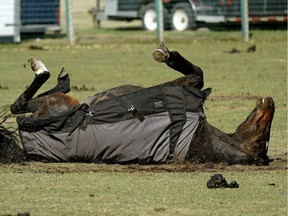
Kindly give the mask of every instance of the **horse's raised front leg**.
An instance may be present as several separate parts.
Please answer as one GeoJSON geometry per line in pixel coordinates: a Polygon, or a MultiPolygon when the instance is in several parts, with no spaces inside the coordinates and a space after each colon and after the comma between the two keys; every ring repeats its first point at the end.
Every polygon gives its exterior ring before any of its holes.
{"type": "Polygon", "coordinates": [[[203,76],[203,72],[201,68],[193,64],[182,56],[181,54],[176,51],[169,51],[167,47],[162,43],[161,43],[159,47],[153,52],[153,58],[158,62],[162,62],[166,63],[166,65],[175,70],[185,75],[185,77],[177,79],[169,83],[176,85],[188,85],[200,89],[204,86],[203,76]]]}
{"type": "Polygon", "coordinates": [[[29,103],[30,101],[42,85],[49,79],[50,75],[49,71],[41,61],[34,58],[32,58],[27,61],[31,63],[31,69],[35,72],[35,76],[34,79],[30,85],[19,97],[11,106],[10,109],[13,114],[29,113],[30,112],[34,113],[36,111],[37,107],[36,107],[32,104],[29,103]]]}

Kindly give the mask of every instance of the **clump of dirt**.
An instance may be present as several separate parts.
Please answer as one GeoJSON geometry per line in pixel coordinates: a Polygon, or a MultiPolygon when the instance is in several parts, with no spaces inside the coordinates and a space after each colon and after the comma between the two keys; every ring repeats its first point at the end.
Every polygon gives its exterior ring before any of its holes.
{"type": "Polygon", "coordinates": [[[71,86],[71,88],[72,90],[77,91],[93,91],[97,90],[93,87],[89,87],[84,84],[81,86],[75,86],[77,85],[71,86]]]}

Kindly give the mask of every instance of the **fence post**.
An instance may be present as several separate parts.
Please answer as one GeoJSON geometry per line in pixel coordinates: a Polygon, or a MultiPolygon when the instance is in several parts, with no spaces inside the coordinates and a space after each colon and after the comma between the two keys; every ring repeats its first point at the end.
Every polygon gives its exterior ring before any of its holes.
{"type": "Polygon", "coordinates": [[[71,45],[74,45],[74,34],[73,21],[71,9],[71,2],[70,0],[66,0],[66,5],[65,3],[66,9],[66,33],[69,41],[71,45]]]}
{"type": "Polygon", "coordinates": [[[249,13],[248,4],[248,0],[241,0],[241,22],[242,32],[242,36],[243,36],[245,41],[249,41],[249,13]]]}
{"type": "Polygon", "coordinates": [[[99,8],[101,8],[100,5],[100,0],[96,0],[96,12],[95,10],[96,14],[93,14],[94,20],[95,18],[94,22],[95,24],[95,20],[97,24],[97,28],[100,28],[101,27],[100,20],[98,20],[96,16],[97,16],[97,15],[101,9],[99,8]]]}
{"type": "Polygon", "coordinates": [[[155,0],[156,9],[157,23],[157,35],[159,39],[160,42],[164,42],[164,28],[163,21],[164,23],[163,16],[163,4],[162,0],[155,0]]]}

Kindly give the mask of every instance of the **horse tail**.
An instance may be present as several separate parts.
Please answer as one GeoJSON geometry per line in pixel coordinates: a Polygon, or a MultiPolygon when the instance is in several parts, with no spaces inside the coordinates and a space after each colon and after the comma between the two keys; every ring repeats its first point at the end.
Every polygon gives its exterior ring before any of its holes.
{"type": "Polygon", "coordinates": [[[13,128],[12,127],[8,128],[3,125],[6,121],[8,118],[10,116],[5,114],[8,112],[8,107],[7,109],[1,112],[0,114],[0,118],[3,118],[0,122],[0,163],[19,163],[24,161],[25,157],[23,149],[20,148],[19,143],[17,132],[17,129],[13,128]]]}

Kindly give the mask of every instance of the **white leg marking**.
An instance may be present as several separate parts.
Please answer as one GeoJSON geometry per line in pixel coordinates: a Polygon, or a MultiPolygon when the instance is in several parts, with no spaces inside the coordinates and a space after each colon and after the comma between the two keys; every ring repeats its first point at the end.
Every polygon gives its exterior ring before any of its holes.
{"type": "Polygon", "coordinates": [[[266,142],[266,151],[267,151],[269,146],[269,142],[267,140],[266,142]]]}
{"type": "Polygon", "coordinates": [[[44,64],[41,60],[37,60],[37,71],[36,69],[35,74],[39,75],[40,74],[44,72],[44,71],[48,71],[48,70],[44,64]]]}

